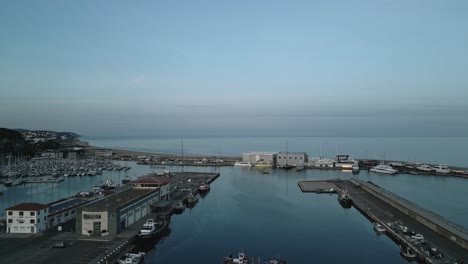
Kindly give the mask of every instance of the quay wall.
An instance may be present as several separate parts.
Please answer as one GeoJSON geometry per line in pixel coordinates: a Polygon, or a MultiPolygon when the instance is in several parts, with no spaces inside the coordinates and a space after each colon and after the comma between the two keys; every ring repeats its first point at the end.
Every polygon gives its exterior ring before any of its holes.
{"type": "Polygon", "coordinates": [[[352,179],[351,182],[356,185],[358,185],[364,190],[395,208],[424,225],[430,229],[447,238],[463,248],[468,249],[468,231],[462,227],[451,222],[439,215],[424,209],[405,199],[396,195],[373,184],[355,179],[352,179]]]}

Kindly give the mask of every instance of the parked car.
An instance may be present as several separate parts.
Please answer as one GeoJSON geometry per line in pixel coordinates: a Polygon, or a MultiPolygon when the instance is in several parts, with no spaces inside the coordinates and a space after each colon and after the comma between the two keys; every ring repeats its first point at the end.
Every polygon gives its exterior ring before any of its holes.
{"type": "Polygon", "coordinates": [[[64,242],[58,242],[52,246],[54,247],[52,248],[65,248],[66,247],[66,243],[64,242]]]}
{"type": "Polygon", "coordinates": [[[420,240],[424,240],[424,237],[420,234],[414,234],[416,235],[412,235],[411,238],[411,239],[420,240]]]}

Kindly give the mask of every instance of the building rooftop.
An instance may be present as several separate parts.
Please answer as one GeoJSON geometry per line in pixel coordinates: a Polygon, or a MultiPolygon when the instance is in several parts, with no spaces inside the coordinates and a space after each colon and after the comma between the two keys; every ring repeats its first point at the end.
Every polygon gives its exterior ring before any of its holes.
{"type": "Polygon", "coordinates": [[[141,197],[153,192],[159,192],[159,189],[134,189],[130,188],[123,191],[116,193],[96,202],[83,206],[83,211],[103,211],[105,210],[112,211],[116,209],[121,206],[123,206],[141,197]]]}
{"type": "Polygon", "coordinates": [[[288,155],[307,155],[307,153],[305,152],[280,152],[277,154],[288,155]]]}
{"type": "Polygon", "coordinates": [[[133,181],[130,183],[151,184],[157,184],[164,185],[169,183],[171,181],[167,178],[157,177],[152,176],[148,176],[146,177],[140,178],[133,181]]]}
{"type": "Polygon", "coordinates": [[[5,210],[18,211],[38,211],[49,207],[50,206],[46,204],[34,203],[23,203],[16,205],[5,209],[5,210]]]}
{"type": "Polygon", "coordinates": [[[49,213],[49,215],[56,213],[57,213],[66,209],[72,208],[85,203],[89,200],[81,198],[80,198],[74,198],[70,199],[52,204],[50,204],[49,213]]]}
{"type": "Polygon", "coordinates": [[[277,152],[250,152],[246,153],[243,153],[243,155],[274,155],[279,153],[277,152]]]}

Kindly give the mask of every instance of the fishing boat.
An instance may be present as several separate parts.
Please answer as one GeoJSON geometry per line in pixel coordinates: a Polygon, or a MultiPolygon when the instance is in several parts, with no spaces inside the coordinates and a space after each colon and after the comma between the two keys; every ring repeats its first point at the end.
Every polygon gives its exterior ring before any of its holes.
{"type": "Polygon", "coordinates": [[[338,193],[338,200],[340,204],[343,208],[350,208],[352,205],[352,199],[351,199],[347,190],[340,190],[338,193]]]}
{"type": "Polygon", "coordinates": [[[196,195],[190,194],[189,195],[187,198],[187,203],[190,204],[196,203],[198,201],[198,197],[196,195]]]}
{"type": "Polygon", "coordinates": [[[168,225],[168,221],[164,221],[166,220],[156,222],[152,219],[150,217],[143,225],[140,231],[137,235],[140,238],[149,238],[157,236],[157,235],[162,233],[162,232],[168,225]]]}

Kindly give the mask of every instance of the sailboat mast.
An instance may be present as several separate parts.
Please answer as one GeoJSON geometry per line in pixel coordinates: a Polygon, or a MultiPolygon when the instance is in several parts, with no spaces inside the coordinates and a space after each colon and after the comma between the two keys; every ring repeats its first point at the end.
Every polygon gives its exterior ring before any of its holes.
{"type": "Polygon", "coordinates": [[[184,152],[183,139],[181,139],[181,151],[182,167],[182,173],[184,170],[184,152]]]}

